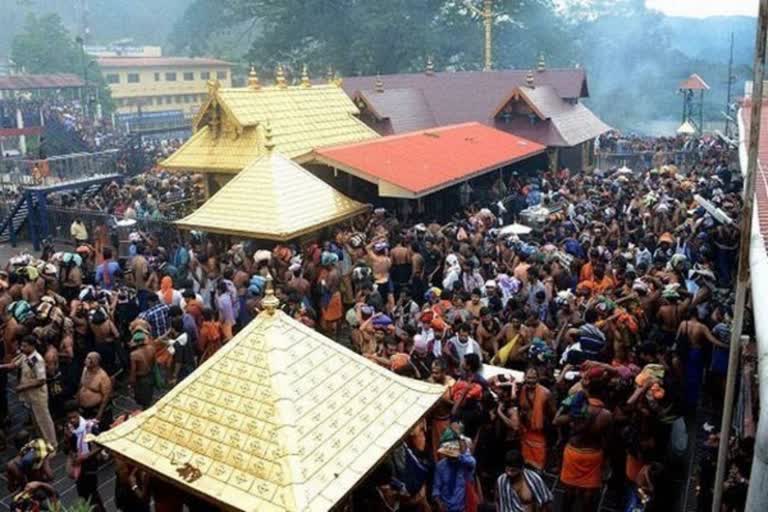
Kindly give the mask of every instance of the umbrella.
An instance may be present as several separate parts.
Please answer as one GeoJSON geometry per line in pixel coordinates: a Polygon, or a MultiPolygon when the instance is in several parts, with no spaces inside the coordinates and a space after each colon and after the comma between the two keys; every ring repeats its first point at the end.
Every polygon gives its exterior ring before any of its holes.
{"type": "Polygon", "coordinates": [[[514,223],[503,227],[499,230],[499,236],[522,235],[526,235],[531,234],[532,228],[518,223],[514,223]]]}

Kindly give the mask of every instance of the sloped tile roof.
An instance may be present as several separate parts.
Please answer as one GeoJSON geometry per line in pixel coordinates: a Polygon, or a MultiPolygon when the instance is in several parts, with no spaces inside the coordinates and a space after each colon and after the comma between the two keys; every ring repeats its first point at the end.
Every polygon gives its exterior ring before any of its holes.
{"type": "Polygon", "coordinates": [[[38,74],[22,75],[0,76],[0,90],[24,90],[54,88],[75,88],[84,86],[83,80],[75,74],[62,73],[60,74],[38,74]]]}
{"type": "Polygon", "coordinates": [[[97,444],[226,509],[254,512],[324,512],[331,509],[389,452],[438,401],[444,392],[442,387],[394,375],[279,311],[262,313],[210,359],[170,391],[150,409],[97,437],[97,444]],[[200,472],[198,477],[183,478],[184,469],[200,472]]]}
{"type": "Polygon", "coordinates": [[[237,173],[253,160],[264,153],[264,146],[261,126],[267,123],[271,125],[274,143],[278,151],[289,158],[296,159],[308,154],[316,147],[360,141],[378,137],[377,133],[354,116],[360,112],[354,104],[337,85],[320,85],[309,87],[293,86],[284,88],[266,87],[256,90],[249,88],[223,88],[212,91],[213,96],[199,116],[198,132],[161,164],[165,167],[173,169],[237,173]],[[210,128],[209,112],[214,112],[217,104],[221,106],[223,113],[218,114],[220,124],[236,125],[221,135],[210,128]]]}
{"type": "Polygon", "coordinates": [[[283,155],[273,152],[260,157],[247,166],[194,212],[176,223],[179,227],[257,239],[264,239],[285,241],[339,222],[363,212],[366,206],[349,198],[283,155]]]}

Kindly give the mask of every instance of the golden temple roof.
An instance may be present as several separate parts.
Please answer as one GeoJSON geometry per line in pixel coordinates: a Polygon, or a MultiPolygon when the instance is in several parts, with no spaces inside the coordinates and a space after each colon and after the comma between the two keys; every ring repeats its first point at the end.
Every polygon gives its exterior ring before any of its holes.
{"type": "Polygon", "coordinates": [[[100,435],[95,442],[182,488],[228,509],[265,512],[290,511],[327,511],[340,500],[396,445],[439,399],[443,392],[442,387],[394,375],[279,311],[262,313],[218,352],[147,411],[100,435]]]}
{"type": "Polygon", "coordinates": [[[288,157],[300,161],[314,149],[323,146],[356,142],[378,137],[377,133],[355,117],[360,111],[340,87],[333,85],[305,85],[285,86],[226,88],[211,87],[209,98],[193,123],[195,134],[173,154],[162,162],[161,166],[172,169],[222,173],[237,173],[253,160],[264,153],[263,134],[259,128],[263,123],[271,122],[276,149],[288,157]]]}
{"type": "MultiPolygon", "coordinates": [[[[252,162],[193,213],[175,223],[182,228],[253,238],[285,241],[339,222],[363,212],[368,207],[347,197],[296,163],[276,151],[272,151],[252,162]]],[[[273,143],[278,147],[274,137],[273,143]]]]}

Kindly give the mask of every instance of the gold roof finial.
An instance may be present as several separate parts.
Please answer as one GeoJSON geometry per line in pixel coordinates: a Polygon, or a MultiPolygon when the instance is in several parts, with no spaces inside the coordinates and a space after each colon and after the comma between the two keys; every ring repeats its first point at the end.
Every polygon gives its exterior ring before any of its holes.
{"type": "Polygon", "coordinates": [[[546,64],[543,52],[540,52],[537,66],[537,70],[538,72],[542,72],[546,70],[546,64]]]}
{"type": "Polygon", "coordinates": [[[248,87],[254,90],[260,89],[260,85],[259,78],[253,65],[251,68],[248,77],[248,87]]]}
{"type": "Polygon", "coordinates": [[[284,69],[282,64],[278,64],[276,72],[276,85],[280,88],[286,88],[287,86],[284,69]]]}
{"type": "Polygon", "coordinates": [[[273,139],[273,133],[271,123],[268,119],[264,127],[264,146],[267,151],[271,153],[275,146],[273,139]]]}
{"type": "Polygon", "coordinates": [[[529,70],[526,76],[526,85],[531,88],[535,87],[534,83],[535,83],[534,75],[532,70],[529,70]]]}
{"type": "Polygon", "coordinates": [[[427,56],[426,69],[426,75],[431,76],[435,75],[434,74],[434,66],[433,61],[431,55],[427,56]]]}
{"type": "Polygon", "coordinates": [[[265,295],[261,302],[265,312],[269,315],[272,316],[279,307],[280,303],[274,292],[274,288],[273,279],[271,275],[266,277],[265,290],[265,295]]]}
{"type": "Polygon", "coordinates": [[[306,64],[304,64],[302,69],[301,82],[301,86],[305,88],[307,88],[311,87],[311,83],[310,78],[308,72],[308,68],[306,64]]]}
{"type": "Polygon", "coordinates": [[[375,91],[379,93],[383,93],[384,91],[384,84],[379,73],[377,76],[375,83],[375,91]]]}
{"type": "Polygon", "coordinates": [[[215,94],[218,90],[220,86],[220,82],[216,79],[212,79],[214,80],[208,80],[207,83],[209,97],[215,94]]]}
{"type": "Polygon", "coordinates": [[[337,86],[337,87],[341,87],[343,83],[343,79],[337,71],[334,72],[333,84],[337,86]]]}

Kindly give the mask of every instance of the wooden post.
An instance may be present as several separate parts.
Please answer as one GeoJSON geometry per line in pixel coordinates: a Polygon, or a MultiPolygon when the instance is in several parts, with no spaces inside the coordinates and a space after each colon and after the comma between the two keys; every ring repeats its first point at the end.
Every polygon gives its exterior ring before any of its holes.
{"type": "Polygon", "coordinates": [[[768,0],[760,0],[754,71],[746,180],[745,187],[744,204],[742,212],[737,280],[733,322],[731,332],[728,369],[722,419],[712,508],[712,512],[720,512],[729,446],[729,440],[739,359],[746,297],[750,281],[749,258],[759,144],[760,136],[766,49],[766,39],[768,35],[768,0]]]}

